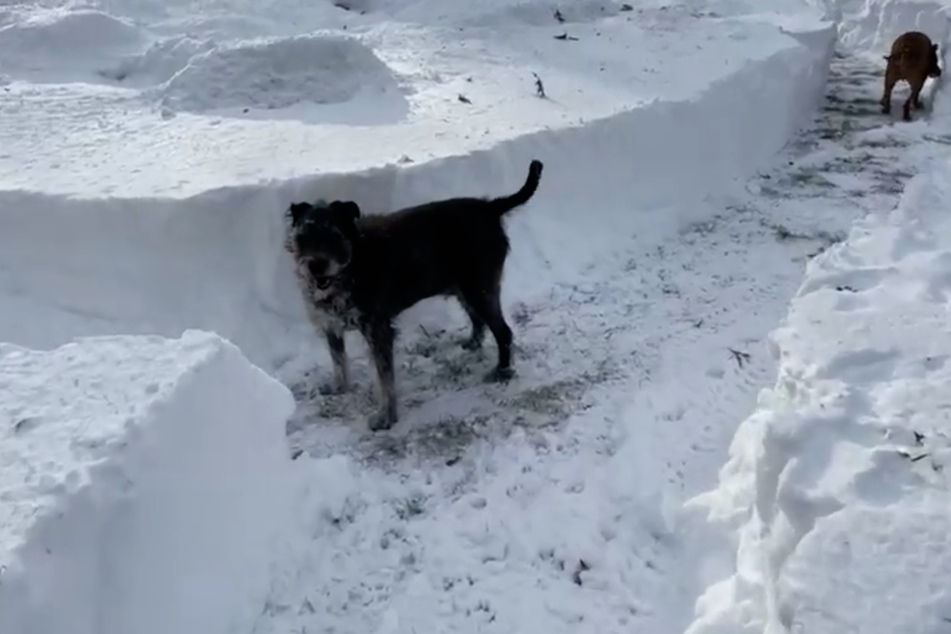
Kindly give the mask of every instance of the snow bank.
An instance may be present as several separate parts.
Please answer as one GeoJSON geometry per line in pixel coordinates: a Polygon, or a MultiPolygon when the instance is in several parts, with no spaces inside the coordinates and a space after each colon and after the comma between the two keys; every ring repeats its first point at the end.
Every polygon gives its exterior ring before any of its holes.
{"type": "Polygon", "coordinates": [[[189,330],[178,341],[152,337],[87,338],[50,351],[34,351],[5,344],[0,347],[0,500],[0,621],[4,634],[169,634],[224,634],[230,626],[246,624],[264,599],[273,547],[289,511],[289,460],[284,438],[284,424],[294,405],[288,391],[245,360],[237,348],[214,335],[189,330]]]}
{"type": "Polygon", "coordinates": [[[115,64],[98,70],[100,76],[120,83],[125,86],[157,85],[166,82],[184,69],[195,56],[215,49],[215,44],[213,40],[184,35],[165,38],[152,44],[143,52],[128,55],[115,64]]]}
{"type": "Polygon", "coordinates": [[[871,50],[886,55],[894,39],[903,32],[911,30],[923,31],[934,41],[942,44],[947,41],[951,32],[951,7],[940,0],[925,1],[865,0],[824,0],[831,10],[841,12],[842,22],[840,38],[843,45],[851,48],[871,50]]]}
{"type": "Polygon", "coordinates": [[[292,37],[251,40],[220,46],[195,56],[159,90],[162,104],[173,109],[196,112],[225,108],[255,107],[269,109],[285,108],[302,101],[324,104],[350,101],[360,93],[376,95],[399,93],[399,88],[391,71],[368,47],[355,38],[320,34],[292,37]]]}
{"type": "Polygon", "coordinates": [[[758,410],[739,427],[717,487],[691,502],[733,546],[732,564],[711,559],[709,572],[729,564],[732,574],[712,586],[698,602],[699,616],[689,634],[800,631],[812,634],[923,632],[942,632],[951,618],[951,596],[946,585],[951,571],[951,497],[946,469],[951,452],[951,326],[951,220],[946,212],[951,195],[951,163],[943,162],[910,182],[896,211],[858,223],[846,240],[812,261],[784,325],[772,335],[772,351],[780,366],[776,386],[761,393],[758,410]]]}
{"type": "MultiPolygon", "coordinates": [[[[551,281],[575,279],[594,260],[630,243],[634,235],[674,230],[702,197],[732,186],[776,153],[811,115],[823,88],[834,35],[833,24],[813,22],[793,31],[762,22],[716,21],[683,16],[680,30],[669,34],[646,31],[633,45],[619,37],[633,28],[626,23],[600,27],[606,41],[614,28],[615,43],[596,54],[549,39],[538,41],[553,61],[539,71],[557,97],[514,96],[505,82],[505,97],[490,106],[455,111],[457,84],[439,87],[445,116],[392,126],[301,126],[276,122],[218,121],[211,124],[181,116],[134,133],[119,123],[109,128],[94,124],[81,156],[71,159],[76,146],[34,149],[29,161],[0,167],[0,177],[13,191],[0,192],[0,293],[4,298],[0,327],[2,338],[33,347],[53,347],[78,336],[116,333],[177,335],[186,327],[215,331],[237,344],[253,363],[269,370],[294,373],[325,353],[306,318],[283,243],[283,211],[290,201],[317,197],[352,197],[369,213],[454,194],[495,194],[519,187],[532,157],[546,161],[546,175],[532,203],[509,221],[514,251],[509,261],[505,293],[526,302],[549,293],[551,281]],[[605,60],[605,75],[629,73],[629,46],[644,47],[635,57],[664,72],[632,76],[627,84],[585,84],[595,59],[605,60]],[[617,86],[659,95],[640,105],[624,105],[617,86]],[[593,114],[591,119],[566,120],[566,107],[593,114]],[[682,44],[689,37],[716,54],[703,55],[682,44]],[[605,207],[591,208],[591,196],[596,190],[605,207]],[[596,91],[575,96],[566,84],[596,91]]],[[[34,110],[11,123],[11,129],[45,119],[34,110]]],[[[480,77],[510,69],[486,66],[480,77]]]]}
{"type": "Polygon", "coordinates": [[[96,10],[52,9],[39,11],[0,27],[0,71],[15,77],[25,77],[37,81],[74,81],[77,68],[90,72],[101,61],[117,54],[128,53],[142,46],[146,40],[145,34],[131,22],[96,10]]]}

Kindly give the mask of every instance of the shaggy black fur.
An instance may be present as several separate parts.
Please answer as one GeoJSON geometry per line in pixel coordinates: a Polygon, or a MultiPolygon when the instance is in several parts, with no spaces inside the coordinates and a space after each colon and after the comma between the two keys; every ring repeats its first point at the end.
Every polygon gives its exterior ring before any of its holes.
{"type": "Polygon", "coordinates": [[[368,342],[376,368],[383,407],[368,422],[373,431],[388,429],[397,421],[397,402],[393,367],[394,317],[423,299],[441,295],[457,297],[472,322],[472,333],[462,346],[472,350],[481,347],[486,326],[491,330],[498,347],[498,363],[486,377],[486,381],[507,381],[515,375],[511,365],[512,332],[503,316],[500,304],[501,277],[510,246],[501,220],[507,212],[528,202],[539,185],[543,163],[533,159],[524,187],[510,196],[497,198],[454,198],[424,204],[383,215],[362,216],[356,203],[349,201],[292,204],[288,209],[291,225],[286,247],[293,255],[311,319],[326,336],[335,368],[336,382],[332,389],[343,391],[350,387],[343,333],[348,330],[358,329],[368,342]]]}

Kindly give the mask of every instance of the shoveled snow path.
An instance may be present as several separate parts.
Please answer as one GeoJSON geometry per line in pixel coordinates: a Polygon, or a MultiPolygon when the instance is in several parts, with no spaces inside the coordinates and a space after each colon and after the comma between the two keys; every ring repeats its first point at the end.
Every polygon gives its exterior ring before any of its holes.
{"type": "MultiPolygon", "coordinates": [[[[773,169],[748,184],[749,193],[708,201],[709,221],[684,227],[664,244],[649,244],[633,235],[629,252],[607,255],[574,284],[555,286],[547,303],[508,309],[516,337],[518,378],[507,387],[485,386],[478,379],[496,358],[491,336],[481,357],[458,348],[467,328],[459,310],[453,323],[403,333],[398,357],[403,420],[391,434],[367,433],[364,418],[372,409],[370,373],[364,360],[356,367],[357,394],[330,399],[309,398],[313,385],[298,386],[299,412],[288,428],[294,444],[318,459],[314,464],[314,496],[302,499],[302,528],[315,541],[292,548],[259,623],[258,632],[559,632],[684,631],[699,589],[686,550],[660,519],[661,496],[675,502],[710,486],[737,424],[751,411],[757,391],[775,378],[764,343],[800,282],[805,259],[835,241],[859,215],[892,206],[917,157],[937,152],[942,140],[926,122],[902,124],[878,114],[879,65],[874,57],[838,56],[834,62],[826,104],[817,120],[773,169]]],[[[647,219],[666,210],[640,211],[647,219]]]]}

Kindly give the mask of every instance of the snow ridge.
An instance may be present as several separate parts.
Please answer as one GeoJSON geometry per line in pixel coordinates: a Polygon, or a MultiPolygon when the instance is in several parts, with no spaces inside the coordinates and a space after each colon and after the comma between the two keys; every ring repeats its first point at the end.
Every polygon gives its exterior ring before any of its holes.
{"type": "Polygon", "coordinates": [[[946,202],[951,196],[951,164],[944,160],[910,182],[898,207],[891,213],[873,215],[856,224],[845,241],[812,260],[784,325],[772,335],[773,354],[781,366],[775,387],[761,393],[758,409],[737,431],[717,488],[694,499],[688,506],[708,513],[709,521],[738,540],[734,575],[710,588],[698,604],[701,616],[688,631],[692,634],[719,632],[728,624],[745,623],[743,632],[806,632],[820,634],[847,631],[882,633],[939,631],[951,616],[951,597],[941,581],[951,572],[951,554],[946,537],[951,526],[949,484],[945,469],[951,450],[948,426],[951,419],[951,341],[948,314],[951,301],[951,227],[946,202]]]}

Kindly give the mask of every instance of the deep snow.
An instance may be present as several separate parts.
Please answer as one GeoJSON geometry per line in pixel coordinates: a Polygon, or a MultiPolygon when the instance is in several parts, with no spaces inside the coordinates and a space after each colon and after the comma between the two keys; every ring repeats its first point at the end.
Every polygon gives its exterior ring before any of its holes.
{"type": "Polygon", "coordinates": [[[275,550],[290,516],[292,471],[280,427],[294,409],[286,388],[246,361],[236,347],[213,334],[188,331],[178,341],[155,337],[109,337],[82,339],[51,351],[32,351],[5,343],[0,349],[0,408],[6,421],[0,436],[4,466],[0,472],[0,561],[3,565],[0,611],[4,632],[100,634],[241,631],[258,612],[275,550]]]}
{"type": "MultiPolygon", "coordinates": [[[[824,548],[780,560],[799,572],[756,586],[750,564],[733,531],[756,531],[747,490],[768,469],[742,426],[721,486],[694,504],[731,511],[726,526],[681,521],[679,503],[711,485],[737,426],[776,371],[764,338],[783,316],[808,258],[841,238],[855,219],[893,206],[906,178],[943,151],[951,132],[943,101],[921,122],[893,125],[876,112],[882,49],[899,30],[917,24],[944,43],[948,21],[935,5],[885,2],[812,8],[793,0],[769,3],[574,3],[557,9],[541,3],[382,0],[334,4],[282,2],[177,4],[128,1],[41,9],[16,5],[0,12],[0,72],[8,82],[0,96],[5,125],[0,128],[0,339],[39,349],[52,349],[78,336],[153,333],[177,338],[188,327],[216,331],[293,390],[298,406],[289,416],[277,391],[229,346],[222,375],[259,376],[258,382],[208,384],[208,413],[175,451],[191,456],[198,481],[226,479],[243,459],[252,462],[234,483],[254,493],[240,503],[219,490],[232,515],[265,515],[273,524],[246,522],[237,538],[213,543],[189,564],[180,558],[196,546],[152,515],[148,530],[130,529],[125,540],[162,558],[158,577],[128,587],[165,597],[138,616],[134,599],[113,602],[94,584],[71,600],[77,611],[103,605],[140,631],[213,632],[497,632],[736,631],[793,608],[798,615],[835,596],[814,583],[824,548]],[[333,398],[316,397],[312,388],[329,371],[326,351],[306,321],[282,245],[281,211],[291,199],[352,196],[371,212],[453,194],[499,194],[520,183],[530,157],[545,160],[546,172],[536,198],[508,222],[513,243],[502,300],[516,332],[518,381],[507,387],[481,385],[477,379],[492,354],[464,355],[457,345],[465,321],[451,305],[431,300],[404,315],[398,356],[403,421],[391,434],[368,434],[370,372],[357,344],[356,394],[333,398]],[[833,32],[822,17],[843,16],[843,43],[822,102],[833,32]],[[273,430],[285,418],[296,474],[277,456],[273,430]],[[201,590],[167,581],[223,569],[201,590]],[[277,526],[280,534],[260,549],[262,532],[277,526]],[[272,573],[243,577],[234,564],[272,573]],[[710,587],[691,626],[694,599],[710,587]],[[543,81],[546,98],[537,97],[533,72],[543,81]],[[817,121],[796,136],[820,103],[817,121]]],[[[0,617],[22,618],[22,602],[3,604],[5,588],[31,583],[30,568],[9,569],[0,588],[0,617]]],[[[217,505],[192,516],[196,492],[174,489],[168,503],[197,526],[217,505]]],[[[34,544],[36,530],[19,523],[4,544],[34,544]]],[[[821,608],[849,625],[858,613],[821,608]]],[[[55,504],[69,506],[74,492],[60,489],[55,504]]],[[[83,438],[66,419],[56,433],[83,438]]],[[[23,478],[4,460],[3,481],[23,478]]],[[[118,344],[84,339],[91,352],[118,344]]],[[[134,356],[138,338],[122,339],[134,356]]]]}
{"type": "Polygon", "coordinates": [[[706,509],[729,534],[737,534],[736,574],[712,590],[701,603],[705,617],[690,632],[875,632],[943,632],[951,621],[951,598],[943,581],[951,571],[949,496],[946,468],[949,455],[948,301],[950,296],[951,235],[946,207],[951,193],[951,162],[947,157],[911,181],[896,210],[867,216],[850,231],[848,239],[811,261],[784,324],[770,338],[780,368],[775,387],[762,393],[757,411],[737,431],[717,489],[693,500],[690,505],[706,509]]]}

